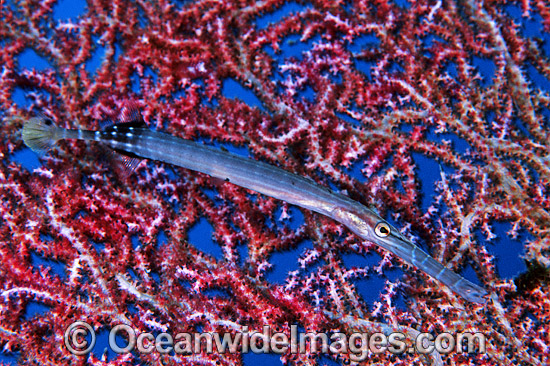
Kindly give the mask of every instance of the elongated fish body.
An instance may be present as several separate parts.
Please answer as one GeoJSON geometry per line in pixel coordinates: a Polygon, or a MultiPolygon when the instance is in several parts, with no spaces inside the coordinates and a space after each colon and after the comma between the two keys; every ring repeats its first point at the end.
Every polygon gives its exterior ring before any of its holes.
{"type": "Polygon", "coordinates": [[[46,119],[35,118],[30,120],[24,125],[23,136],[26,144],[37,152],[44,152],[59,139],[74,139],[98,141],[118,151],[137,157],[155,160],[201,172],[237,185],[327,216],[343,224],[360,237],[380,246],[444,284],[459,295],[472,302],[485,303],[486,290],[471,282],[445,267],[414,244],[373,211],[346,196],[333,192],[311,180],[262,162],[238,156],[194,142],[145,128],[122,124],[114,125],[102,131],[72,130],[59,128],[46,119]]]}

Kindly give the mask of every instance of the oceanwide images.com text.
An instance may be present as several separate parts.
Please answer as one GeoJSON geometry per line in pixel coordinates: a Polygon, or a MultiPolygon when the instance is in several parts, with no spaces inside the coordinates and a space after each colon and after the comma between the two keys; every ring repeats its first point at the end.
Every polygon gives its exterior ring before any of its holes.
{"type": "MultiPolygon", "coordinates": [[[[411,340],[405,333],[395,332],[387,334],[358,332],[347,334],[336,332],[325,333],[299,332],[297,325],[291,325],[289,334],[281,332],[272,332],[269,326],[263,326],[262,332],[250,331],[247,326],[243,326],[242,331],[235,333],[178,333],[174,335],[164,332],[156,334],[145,332],[138,332],[125,323],[112,328],[109,334],[109,347],[116,353],[140,352],[145,354],[154,352],[184,354],[207,352],[224,353],[246,352],[283,354],[287,352],[296,353],[319,353],[330,354],[349,353],[352,360],[358,362],[365,360],[371,354],[390,352],[394,354],[409,353],[427,354],[435,352],[442,354],[455,353],[485,353],[485,336],[480,333],[465,332],[456,334],[444,333],[434,336],[428,333],[420,333],[411,340]]],[[[75,355],[87,355],[95,345],[96,335],[92,327],[87,322],[74,322],[66,329],[64,337],[65,346],[75,355]]]]}

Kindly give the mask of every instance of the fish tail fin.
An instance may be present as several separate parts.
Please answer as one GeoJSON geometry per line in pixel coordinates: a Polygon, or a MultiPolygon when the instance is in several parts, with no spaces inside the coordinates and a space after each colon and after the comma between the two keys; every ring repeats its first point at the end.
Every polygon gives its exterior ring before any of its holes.
{"type": "Polygon", "coordinates": [[[25,144],[33,151],[41,155],[45,154],[59,139],[58,135],[59,127],[56,126],[51,119],[43,116],[37,116],[29,119],[24,123],[22,131],[22,136],[25,144]]]}

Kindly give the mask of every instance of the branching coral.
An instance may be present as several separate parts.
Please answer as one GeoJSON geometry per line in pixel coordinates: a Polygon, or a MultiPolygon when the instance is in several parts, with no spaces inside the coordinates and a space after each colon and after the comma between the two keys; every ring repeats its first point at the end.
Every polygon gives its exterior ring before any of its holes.
{"type": "MultiPolygon", "coordinates": [[[[177,5],[164,1],[89,0],[86,12],[75,21],[56,21],[52,16],[53,0],[0,3],[1,64],[0,99],[3,120],[0,138],[0,343],[6,352],[17,352],[21,364],[96,364],[159,363],[242,364],[240,354],[198,353],[131,353],[101,361],[96,354],[73,356],[62,342],[66,327],[82,319],[99,331],[127,323],[140,332],[241,332],[245,329],[261,331],[264,325],[287,333],[293,323],[310,332],[403,332],[412,338],[420,332],[483,332],[487,339],[487,353],[372,355],[367,361],[398,365],[425,362],[457,364],[548,364],[549,287],[550,168],[548,114],[550,95],[530,79],[533,72],[550,79],[549,58],[542,41],[525,36],[503,1],[415,1],[407,8],[382,1],[312,1],[274,23],[260,28],[257,20],[285,5],[283,1],[198,1],[177,5]],[[349,253],[364,254],[375,249],[330,220],[304,211],[304,223],[294,230],[278,217],[290,215],[288,205],[196,173],[149,162],[127,178],[112,172],[99,145],[65,141],[42,160],[42,166],[31,173],[9,158],[22,144],[19,131],[24,119],[41,111],[65,127],[97,129],[100,119],[113,118],[129,100],[139,105],[149,126],[185,138],[202,138],[248,147],[254,157],[333,187],[395,219],[408,235],[428,246],[435,257],[457,271],[470,264],[492,296],[486,307],[467,303],[411,267],[401,282],[388,281],[379,301],[368,307],[357,291],[355,279],[376,276],[401,262],[386,254],[377,269],[345,267],[342,257],[349,253]],[[511,237],[526,231],[525,256],[531,270],[515,280],[499,278],[491,255],[478,236],[480,232],[488,236],[495,221],[512,223],[511,237]],[[306,238],[314,243],[282,285],[266,281],[273,254],[298,246],[306,238]],[[202,218],[208,219],[223,255],[217,259],[188,242],[188,230],[202,218]],[[433,197],[422,197],[414,153],[436,160],[443,167],[433,197]],[[224,95],[223,86],[229,79],[249,88],[262,104],[256,108],[224,95]],[[50,67],[40,72],[18,66],[18,56],[29,48],[49,61],[50,67]],[[474,56],[493,62],[494,75],[485,81],[474,66],[474,56]],[[65,264],[65,277],[42,265],[33,265],[32,255],[65,264]],[[99,48],[105,49],[102,63],[94,74],[85,65],[99,48]],[[12,95],[21,88],[33,102],[28,109],[15,104],[12,95]],[[302,55],[285,56],[290,39],[309,47],[302,55]],[[28,319],[24,311],[32,302],[46,305],[49,310],[28,319]],[[400,293],[405,295],[406,309],[395,306],[400,293]],[[460,141],[468,145],[463,151],[455,145],[460,141]],[[423,210],[422,199],[432,202],[423,210]],[[358,166],[361,174],[349,173],[358,166]]],[[[550,11],[545,1],[525,1],[520,4],[524,18],[539,18],[545,32],[550,32],[550,11]]],[[[310,350],[300,354],[284,353],[280,358],[291,364],[317,364],[320,356],[310,350]]],[[[349,362],[350,353],[326,355],[342,362],[349,362]]]]}

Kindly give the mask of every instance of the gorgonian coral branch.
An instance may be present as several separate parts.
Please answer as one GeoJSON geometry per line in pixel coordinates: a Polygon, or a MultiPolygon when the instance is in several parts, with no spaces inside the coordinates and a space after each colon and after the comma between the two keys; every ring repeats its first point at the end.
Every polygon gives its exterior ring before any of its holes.
{"type": "MultiPolygon", "coordinates": [[[[530,69],[549,79],[548,56],[541,41],[526,35],[503,2],[419,1],[405,9],[393,3],[363,1],[339,2],[327,1],[297,2],[298,10],[262,27],[263,16],[285,7],[285,1],[199,1],[176,5],[166,1],[89,0],[84,14],[74,20],[54,20],[53,1],[32,0],[0,5],[2,135],[0,141],[0,215],[0,345],[19,355],[21,363],[84,362],[59,344],[67,324],[84,318],[99,331],[124,322],[142,331],[190,332],[259,330],[264,324],[287,332],[291,323],[312,331],[377,331],[436,332],[482,331],[487,337],[487,354],[449,354],[449,363],[548,363],[545,350],[548,316],[549,218],[548,91],[536,86],[530,69]],[[388,280],[377,302],[366,304],[357,285],[403,264],[386,254],[376,266],[348,267],[344,259],[350,253],[366,255],[374,249],[332,221],[304,212],[305,222],[294,229],[283,217],[293,215],[290,206],[199,174],[155,164],[142,165],[127,179],[112,172],[100,146],[65,141],[31,173],[9,159],[22,145],[19,132],[22,120],[40,111],[64,127],[98,129],[100,120],[114,117],[130,99],[139,106],[148,125],[183,138],[200,138],[247,147],[254,157],[325,184],[366,205],[375,205],[385,218],[395,218],[400,227],[455,271],[470,265],[493,296],[487,308],[474,308],[420,273],[406,267],[404,280],[388,280]],[[494,221],[510,222],[510,236],[525,237],[524,254],[529,271],[514,280],[501,278],[483,236],[490,238],[494,221]],[[282,285],[268,282],[269,269],[277,265],[274,254],[300,247],[305,238],[312,242],[282,285]],[[215,258],[189,242],[189,231],[203,217],[209,221],[221,255],[215,258]],[[422,197],[416,153],[441,164],[433,197],[422,197]],[[231,80],[251,89],[262,107],[254,107],[227,97],[223,87],[231,80]],[[45,70],[36,70],[19,64],[20,54],[31,49],[50,63],[45,70]],[[64,275],[32,261],[37,256],[64,264],[64,275]],[[495,66],[493,76],[481,75],[473,58],[488,60],[495,66]],[[28,319],[24,313],[33,302],[45,305],[47,310],[28,319]],[[14,103],[13,96],[22,89],[30,103],[27,107],[14,103]],[[103,55],[96,71],[85,66],[96,53],[103,55]],[[294,42],[307,50],[288,56],[286,50],[294,42]]],[[[125,354],[108,361],[114,365],[130,360],[241,364],[239,356],[201,353],[191,355],[125,354]]],[[[550,31],[550,13],[542,0],[518,4],[524,18],[539,19],[544,32],[550,31]]],[[[376,359],[389,365],[423,360],[422,356],[379,354],[376,359]]],[[[286,353],[281,357],[292,364],[320,359],[286,353]]],[[[341,362],[349,359],[349,354],[332,355],[341,362]]],[[[89,362],[98,363],[98,355],[90,355],[89,362]]]]}

